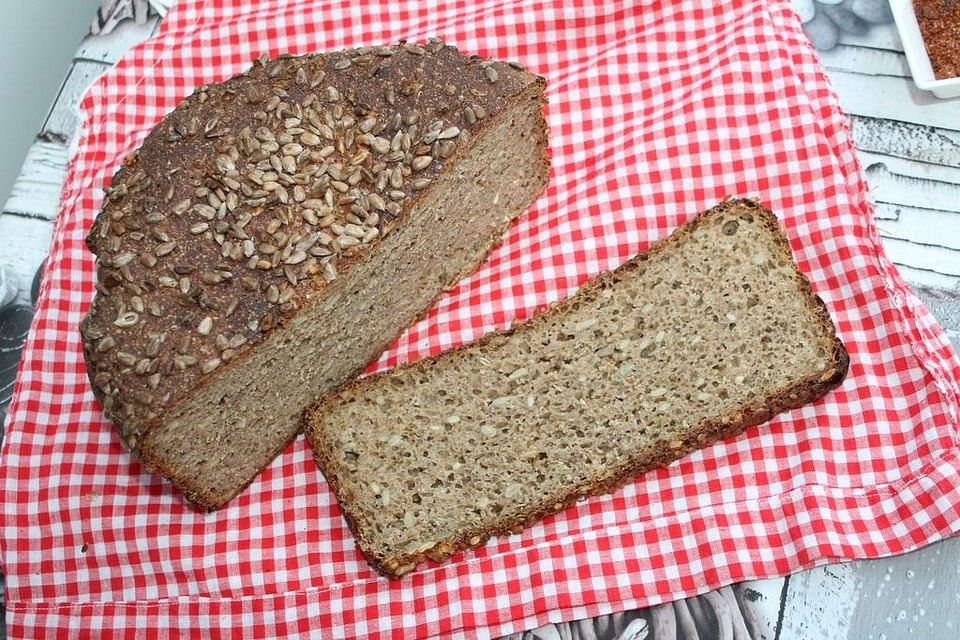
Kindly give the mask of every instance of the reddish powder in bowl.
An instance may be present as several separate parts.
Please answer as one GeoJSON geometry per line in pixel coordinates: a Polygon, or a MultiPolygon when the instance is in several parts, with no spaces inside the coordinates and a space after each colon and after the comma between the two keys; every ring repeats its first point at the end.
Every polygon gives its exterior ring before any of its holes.
{"type": "Polygon", "coordinates": [[[915,13],[921,32],[936,78],[941,79],[960,77],[960,0],[914,0],[915,13]]]}

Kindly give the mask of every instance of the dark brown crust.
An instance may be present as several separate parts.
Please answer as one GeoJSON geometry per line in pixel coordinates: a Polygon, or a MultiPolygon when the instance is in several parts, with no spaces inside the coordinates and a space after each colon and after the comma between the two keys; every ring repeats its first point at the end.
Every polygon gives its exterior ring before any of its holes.
{"type": "Polygon", "coordinates": [[[587,487],[575,487],[540,507],[514,517],[501,519],[487,529],[462,532],[424,552],[391,557],[381,557],[367,547],[353,516],[333,464],[315,436],[314,427],[320,420],[326,405],[342,392],[348,392],[399,370],[456,357],[458,353],[475,345],[483,345],[495,338],[521,331],[544,318],[559,313],[579,299],[592,296],[616,282],[651,256],[669,247],[712,218],[734,209],[745,209],[758,216],[774,234],[779,247],[796,267],[787,237],[774,214],[753,199],[728,199],[699,215],[612,272],[604,272],[583,285],[577,293],[538,312],[531,318],[504,331],[488,334],[472,345],[465,345],[422,361],[406,364],[391,371],[382,372],[368,378],[347,383],[304,412],[303,429],[311,445],[317,464],[336,494],[347,522],[368,562],[386,577],[398,578],[425,560],[441,561],[455,552],[479,546],[492,537],[522,530],[547,516],[567,508],[581,498],[609,493],[646,471],[665,466],[691,452],[765,422],[781,412],[802,406],[822,396],[842,382],[849,368],[849,355],[837,334],[824,302],[813,292],[808,279],[796,268],[809,308],[816,313],[824,333],[834,336],[832,362],[829,367],[776,393],[758,405],[745,407],[725,420],[703,424],[676,448],[648,451],[587,487]]]}
{"type": "MultiPolygon", "coordinates": [[[[221,138],[207,138],[202,134],[167,143],[168,132],[198,116],[222,115],[224,126],[233,132],[249,122],[250,114],[261,105],[248,106],[238,98],[259,84],[281,83],[294,96],[302,91],[294,75],[298,67],[327,70],[327,80],[313,91],[320,92],[328,85],[337,85],[344,96],[355,88],[357,104],[371,105],[374,113],[391,110],[381,95],[389,81],[401,85],[415,77],[428,79],[415,101],[398,94],[396,111],[404,104],[418,108],[425,122],[440,117],[476,138],[496,121],[496,115],[521,100],[542,94],[545,80],[501,62],[485,62],[460,55],[456,48],[437,41],[423,47],[424,54],[408,54],[405,45],[394,46],[395,56],[376,59],[372,66],[394,64],[387,72],[377,78],[362,77],[358,63],[345,71],[334,71],[335,64],[348,58],[356,60],[360,49],[255,63],[251,70],[219,84],[199,88],[153,129],[140,149],[131,155],[113,178],[111,190],[126,189],[131,176],[143,170],[154,183],[140,191],[136,183],[125,196],[108,197],[89,234],[86,244],[98,257],[98,278],[104,290],[99,289],[87,316],[81,324],[83,351],[94,394],[126,444],[140,456],[148,468],[175,482],[189,500],[204,510],[216,509],[225,503],[205,496],[205,492],[179,477],[174,466],[149,446],[149,435],[184,397],[199,390],[227,368],[241,362],[254,347],[298,312],[276,311],[265,301],[263,292],[270,283],[284,286],[284,275],[278,271],[248,273],[239,268],[234,283],[244,274],[258,277],[262,290],[250,294],[226,283],[207,290],[222,306],[228,297],[240,297],[237,311],[230,319],[214,314],[219,332],[246,335],[247,343],[235,349],[231,360],[212,373],[200,375],[197,365],[187,371],[166,373],[156,387],[95,349],[99,335],[113,336],[119,349],[142,357],[151,332],[188,333],[204,352],[200,360],[219,355],[206,340],[191,333],[199,317],[209,314],[175,299],[175,289],[162,304],[174,312],[152,319],[142,312],[140,325],[129,329],[113,327],[117,296],[130,296],[112,283],[119,278],[109,261],[101,265],[101,258],[142,249],[124,242],[121,249],[108,250],[107,227],[130,220],[129,228],[154,229],[144,222],[144,215],[153,205],[166,211],[194,190],[191,180],[205,180],[212,161],[209,148],[221,138]],[[169,203],[156,205],[169,182],[165,172],[178,164],[185,168],[169,203]],[[484,107],[488,116],[470,124],[459,110],[467,103],[484,107]],[[269,312],[275,320],[272,328],[246,329],[248,320],[269,312]],[[444,97],[443,77],[457,83],[457,98],[444,97]],[[484,80],[484,65],[490,65],[500,76],[496,83],[484,80]],[[461,106],[444,112],[438,108],[445,100],[461,106]],[[283,63],[287,68],[271,77],[272,66],[283,63]]],[[[199,238],[186,235],[187,220],[170,214],[169,221],[156,224],[176,241],[183,260],[195,258],[196,274],[213,267],[215,260],[208,260],[199,238]]],[[[325,286],[321,278],[301,279],[292,300],[300,308],[322,295],[325,286]]],[[[470,145],[465,134],[447,160],[439,159],[419,174],[437,181],[470,145]]],[[[409,193],[394,221],[398,223],[433,187],[409,193]]],[[[365,254],[344,255],[336,265],[342,275],[365,254]]],[[[136,259],[130,265],[135,279],[147,279],[136,259]]],[[[164,344],[157,362],[173,358],[171,345],[164,344]]],[[[512,219],[524,212],[512,212],[512,219]]]]}

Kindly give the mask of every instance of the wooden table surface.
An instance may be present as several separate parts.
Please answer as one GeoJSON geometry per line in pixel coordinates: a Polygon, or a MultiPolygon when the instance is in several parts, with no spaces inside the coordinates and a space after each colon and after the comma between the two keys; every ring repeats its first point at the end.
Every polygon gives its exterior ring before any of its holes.
{"type": "MultiPolygon", "coordinates": [[[[843,36],[838,46],[820,56],[847,112],[870,187],[885,249],[945,329],[955,348],[960,349],[960,99],[940,100],[914,87],[894,26],[878,26],[863,36],[843,36]]],[[[830,565],[778,579],[748,582],[744,586],[755,608],[757,636],[768,639],[883,640],[910,637],[941,640],[960,638],[960,538],[953,538],[900,557],[830,565]]],[[[70,144],[76,132],[75,104],[91,81],[108,69],[128,48],[154,34],[161,18],[141,0],[125,0],[132,18],[120,21],[110,33],[88,36],[77,51],[58,96],[24,162],[23,168],[0,214],[0,263],[20,281],[20,301],[29,305],[29,284],[48,249],[70,144]]],[[[536,629],[527,637],[548,638],[579,637],[576,625],[536,629]]],[[[641,621],[631,627],[635,639],[648,637],[641,621]]],[[[614,628],[605,622],[594,628],[614,628]]]]}

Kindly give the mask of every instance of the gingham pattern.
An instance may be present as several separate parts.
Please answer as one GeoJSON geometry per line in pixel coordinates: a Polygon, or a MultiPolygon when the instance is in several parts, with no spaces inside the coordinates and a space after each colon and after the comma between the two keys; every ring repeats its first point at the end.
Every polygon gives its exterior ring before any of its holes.
{"type": "Polygon", "coordinates": [[[350,0],[214,3],[195,0],[176,5],[156,38],[138,47],[93,87],[82,103],[83,133],[69,172],[39,306],[10,414],[2,460],[3,565],[6,572],[9,633],[12,638],[88,633],[110,637],[167,637],[213,628],[233,637],[302,635],[311,629],[347,637],[493,636],[541,624],[669,600],[744,578],[779,575],[826,561],[901,553],[960,529],[960,457],[957,446],[959,362],[934,322],[882,254],[845,119],[787,2],[651,3],[538,1],[405,3],[350,0]],[[548,78],[553,177],[547,192],[512,228],[488,261],[391,347],[375,368],[382,368],[474,339],[569,294],[589,276],[616,266],[702,209],[731,194],[758,196],[782,217],[801,267],[827,304],[853,359],[849,376],[840,389],[817,402],[641,478],[613,495],[583,502],[530,529],[392,583],[376,576],[363,561],[303,440],[298,438],[237,500],[213,515],[193,512],[166,482],[147,474],[119,445],[87,386],[76,327],[92,296],[93,263],[82,242],[112,172],[158,120],[197,85],[240,73],[258,54],[299,53],[439,35],[465,51],[520,61],[548,78]]]}

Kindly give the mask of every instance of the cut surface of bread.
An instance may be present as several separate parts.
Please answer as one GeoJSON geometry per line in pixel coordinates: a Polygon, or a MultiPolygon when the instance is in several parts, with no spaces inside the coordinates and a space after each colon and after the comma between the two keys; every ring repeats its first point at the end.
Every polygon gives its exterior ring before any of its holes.
{"type": "Polygon", "coordinates": [[[97,294],[80,330],[92,388],[124,441],[151,469],[171,479],[191,502],[204,509],[219,508],[246,486],[298,433],[303,408],[360,371],[461,276],[474,270],[507,228],[532,202],[548,182],[543,78],[506,63],[465,56],[454,47],[435,40],[303,56],[262,57],[246,73],[219,84],[200,87],[158,125],[115,175],[102,210],[88,236],[88,246],[97,256],[97,294]]]}
{"type": "Polygon", "coordinates": [[[427,558],[439,561],[458,550],[481,544],[491,536],[519,529],[586,496],[611,491],[645,470],[665,465],[691,451],[765,421],[777,413],[810,402],[841,382],[848,368],[848,357],[823,304],[796,266],[783,230],[772,213],[750,200],[728,200],[703,213],[621,267],[590,280],[576,294],[504,332],[490,334],[472,345],[348,384],[312,407],[303,418],[318,465],[332,486],[363,555],[382,573],[396,578],[427,558]]]}

